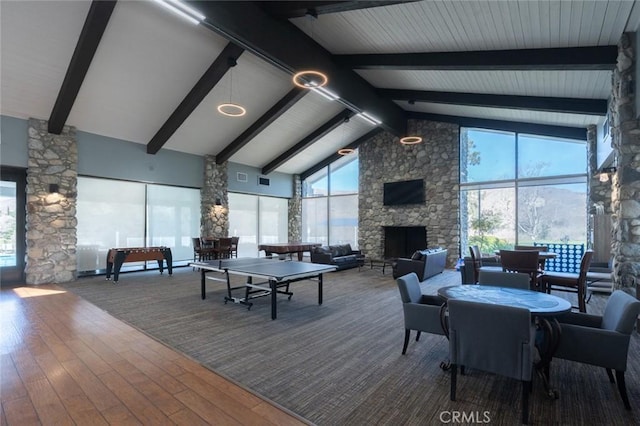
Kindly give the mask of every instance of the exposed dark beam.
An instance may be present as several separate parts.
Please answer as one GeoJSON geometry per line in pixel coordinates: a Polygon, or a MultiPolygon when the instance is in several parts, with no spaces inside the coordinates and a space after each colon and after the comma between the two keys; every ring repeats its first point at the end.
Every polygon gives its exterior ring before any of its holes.
{"type": "Polygon", "coordinates": [[[291,90],[264,114],[232,142],[216,155],[216,163],[221,164],[230,159],[229,158],[243,147],[252,139],[256,136],[307,94],[310,91],[296,87],[291,90]]]}
{"type": "MultiPolygon", "coordinates": [[[[300,178],[303,180],[330,164],[336,161],[342,157],[340,154],[334,153],[313,166],[306,170],[300,174],[300,178]]],[[[376,136],[384,131],[381,127],[376,127],[367,133],[344,147],[344,148],[348,148],[355,149],[361,144],[376,136]]]]}
{"type": "Polygon", "coordinates": [[[410,101],[476,106],[498,108],[505,108],[579,114],[600,115],[605,116],[607,112],[607,99],[592,99],[524,96],[450,92],[388,89],[378,89],[379,94],[390,99],[410,101]]]}
{"type": "Polygon", "coordinates": [[[402,3],[414,2],[418,0],[405,0],[387,1],[383,0],[377,1],[372,1],[269,1],[259,2],[260,6],[276,17],[285,19],[301,17],[305,16],[309,10],[312,10],[318,15],[351,11],[397,4],[402,3]]]}
{"type": "Polygon", "coordinates": [[[332,55],[313,40],[288,21],[276,19],[254,2],[206,2],[188,1],[192,6],[198,9],[207,17],[203,25],[260,57],[275,66],[292,75],[298,71],[312,69],[324,71],[329,77],[328,89],[339,95],[341,104],[355,111],[365,111],[382,122],[381,126],[394,135],[401,136],[406,133],[406,113],[393,102],[379,98],[373,87],[352,70],[342,68],[335,63],[332,55]]]}
{"type": "Polygon", "coordinates": [[[353,69],[432,70],[611,70],[616,66],[618,53],[617,46],[596,46],[590,47],[505,50],[416,53],[335,55],[335,61],[345,67],[353,69]]]}
{"type": "Polygon", "coordinates": [[[533,134],[552,137],[580,140],[586,141],[587,137],[587,132],[586,128],[580,127],[560,126],[529,123],[468,117],[454,116],[425,113],[415,112],[409,112],[409,118],[415,119],[457,124],[464,127],[473,127],[533,134]]]}
{"type": "Polygon", "coordinates": [[[183,123],[215,86],[244,51],[244,49],[232,43],[228,43],[227,45],[208,69],[157,132],[147,145],[147,153],[152,154],[156,154],[174,133],[183,123]]]}
{"type": "Polygon", "coordinates": [[[91,5],[78,40],[48,122],[48,132],[54,134],[60,134],[66,122],[101,39],[117,1],[109,0],[102,1],[94,0],[91,5]]]}
{"type": "Polygon", "coordinates": [[[351,118],[354,114],[350,109],[344,109],[339,113],[297,143],[292,147],[262,168],[262,174],[268,174],[300,152],[330,132],[343,123],[344,123],[345,119],[351,118]]]}

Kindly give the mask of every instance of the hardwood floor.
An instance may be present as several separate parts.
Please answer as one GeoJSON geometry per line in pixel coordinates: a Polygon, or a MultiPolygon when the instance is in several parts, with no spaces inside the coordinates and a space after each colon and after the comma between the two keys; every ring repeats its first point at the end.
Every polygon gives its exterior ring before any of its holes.
{"type": "Polygon", "coordinates": [[[0,343],[1,369],[0,373],[1,425],[53,424],[57,425],[160,424],[273,425],[301,425],[310,423],[247,390],[113,317],[91,304],[55,285],[4,288],[0,289],[0,343]]]}

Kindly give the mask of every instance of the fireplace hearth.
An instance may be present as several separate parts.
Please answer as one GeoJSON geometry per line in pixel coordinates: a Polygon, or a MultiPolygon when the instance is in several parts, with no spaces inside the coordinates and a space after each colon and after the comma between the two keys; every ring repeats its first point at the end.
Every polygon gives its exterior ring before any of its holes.
{"type": "Polygon", "coordinates": [[[400,258],[398,257],[409,258],[415,251],[427,248],[427,238],[426,227],[422,226],[384,226],[384,258],[387,259],[400,258]]]}

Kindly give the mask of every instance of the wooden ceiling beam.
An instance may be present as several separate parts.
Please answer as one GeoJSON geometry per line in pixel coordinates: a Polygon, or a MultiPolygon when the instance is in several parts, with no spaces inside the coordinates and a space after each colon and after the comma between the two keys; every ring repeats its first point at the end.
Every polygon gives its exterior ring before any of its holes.
{"type": "Polygon", "coordinates": [[[228,43],[212,64],[190,91],[158,131],[147,145],[147,154],[156,154],[168,140],[183,123],[215,86],[235,62],[244,51],[244,49],[232,43],[228,43]]]}
{"type": "Polygon", "coordinates": [[[48,132],[54,134],[60,134],[67,120],[92,61],[116,4],[117,0],[108,0],[102,1],[94,0],[91,4],[77,43],[58,94],[48,122],[48,132]]]}
{"type": "Polygon", "coordinates": [[[305,96],[309,91],[305,89],[294,87],[282,98],[239,136],[216,155],[216,163],[221,164],[226,161],[272,123],[305,96]]]}
{"type": "Polygon", "coordinates": [[[351,11],[411,2],[414,2],[418,0],[378,0],[368,1],[365,0],[361,1],[271,1],[259,2],[259,5],[275,17],[285,19],[304,17],[311,11],[317,15],[346,12],[351,11]]]}
{"type": "Polygon", "coordinates": [[[334,60],[342,66],[353,69],[404,70],[612,70],[616,66],[618,53],[617,46],[595,46],[589,47],[503,50],[414,53],[384,54],[369,54],[335,55],[334,60]]]}
{"type": "Polygon", "coordinates": [[[263,167],[261,172],[266,175],[270,173],[290,159],[342,124],[354,115],[354,112],[348,109],[345,109],[340,112],[297,143],[291,148],[263,167]]]}
{"type": "Polygon", "coordinates": [[[344,69],[335,63],[331,54],[289,21],[276,19],[254,2],[239,1],[235,2],[209,2],[187,1],[207,17],[202,25],[242,47],[280,69],[291,75],[299,71],[312,69],[322,71],[328,75],[329,81],[327,88],[341,97],[338,101],[346,107],[356,112],[364,111],[380,120],[382,128],[400,137],[406,133],[406,113],[393,102],[380,98],[372,86],[351,69],[344,69]]]}
{"type": "Polygon", "coordinates": [[[424,91],[414,90],[386,89],[377,89],[381,96],[391,99],[413,102],[423,102],[500,108],[555,112],[560,113],[581,114],[605,116],[608,110],[606,99],[594,99],[528,96],[451,92],[424,91]]]}

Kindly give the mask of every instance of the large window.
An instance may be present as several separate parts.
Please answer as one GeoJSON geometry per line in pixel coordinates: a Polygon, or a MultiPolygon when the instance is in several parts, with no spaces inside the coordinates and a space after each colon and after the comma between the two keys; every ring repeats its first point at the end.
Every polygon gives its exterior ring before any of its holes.
{"type": "Polygon", "coordinates": [[[238,251],[238,257],[258,257],[258,245],[262,243],[279,243],[288,241],[288,199],[236,193],[229,193],[229,224],[230,236],[239,236],[238,251]]]}
{"type": "Polygon", "coordinates": [[[302,220],[302,237],[304,241],[320,243],[324,245],[349,243],[355,249],[358,245],[358,161],[357,154],[343,157],[304,180],[303,185],[302,220]]]}
{"type": "Polygon", "coordinates": [[[489,253],[502,248],[511,248],[515,245],[530,245],[534,243],[584,244],[586,240],[586,218],[587,160],[586,142],[513,133],[467,128],[462,128],[461,133],[461,196],[462,252],[466,255],[468,245],[478,245],[483,253],[489,253]]]}
{"type": "MultiPolygon", "coordinates": [[[[174,265],[185,264],[193,258],[193,251],[191,238],[200,234],[200,190],[196,189],[147,184],[95,178],[78,177],[77,228],[77,261],[79,274],[88,274],[105,269],[108,249],[116,247],[135,247],[166,246],[171,248],[174,265]]],[[[146,262],[133,262],[123,264],[122,271],[146,268],[146,262]]],[[[149,262],[149,267],[157,267],[157,262],[149,262]]]]}

